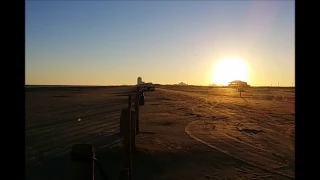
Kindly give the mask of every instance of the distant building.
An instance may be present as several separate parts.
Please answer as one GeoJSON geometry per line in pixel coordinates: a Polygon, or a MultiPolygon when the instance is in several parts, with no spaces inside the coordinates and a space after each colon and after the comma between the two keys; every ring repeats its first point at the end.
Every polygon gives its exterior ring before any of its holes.
{"type": "Polygon", "coordinates": [[[141,77],[138,77],[137,80],[137,85],[142,84],[144,84],[144,82],[143,82],[141,77]]]}
{"type": "Polygon", "coordinates": [[[188,85],[188,84],[181,82],[177,85],[188,85]]]}
{"type": "Polygon", "coordinates": [[[251,87],[246,83],[248,82],[239,81],[241,80],[235,80],[228,83],[229,88],[230,87],[251,87]]]}

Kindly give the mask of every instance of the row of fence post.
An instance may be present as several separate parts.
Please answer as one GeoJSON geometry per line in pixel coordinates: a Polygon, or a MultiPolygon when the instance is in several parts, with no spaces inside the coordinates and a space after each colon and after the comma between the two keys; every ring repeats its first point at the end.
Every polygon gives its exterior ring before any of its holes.
{"type": "MultiPolygon", "coordinates": [[[[132,180],[132,152],[136,147],[136,135],[139,134],[139,102],[141,94],[138,86],[135,94],[134,111],[132,109],[132,94],[128,94],[128,107],[123,109],[122,108],[120,119],[120,133],[123,139],[124,155],[124,168],[120,172],[120,179],[132,180]]],[[[77,144],[72,147],[71,153],[72,171],[72,180],[94,180],[94,157],[95,155],[93,146],[89,144],[77,144]]]]}

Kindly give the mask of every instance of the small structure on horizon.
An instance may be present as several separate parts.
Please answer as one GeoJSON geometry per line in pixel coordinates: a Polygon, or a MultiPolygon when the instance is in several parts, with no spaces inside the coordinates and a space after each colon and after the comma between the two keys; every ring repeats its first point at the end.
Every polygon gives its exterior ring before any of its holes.
{"type": "Polygon", "coordinates": [[[250,85],[246,84],[248,83],[243,81],[237,80],[235,80],[228,83],[229,88],[230,87],[250,87],[250,85]]]}
{"type": "Polygon", "coordinates": [[[137,80],[137,85],[144,84],[144,82],[143,82],[141,77],[138,77],[137,80]]]}
{"type": "Polygon", "coordinates": [[[218,85],[214,83],[208,85],[211,87],[217,87],[218,85]]]}
{"type": "Polygon", "coordinates": [[[177,85],[188,85],[188,84],[181,82],[177,85]]]}

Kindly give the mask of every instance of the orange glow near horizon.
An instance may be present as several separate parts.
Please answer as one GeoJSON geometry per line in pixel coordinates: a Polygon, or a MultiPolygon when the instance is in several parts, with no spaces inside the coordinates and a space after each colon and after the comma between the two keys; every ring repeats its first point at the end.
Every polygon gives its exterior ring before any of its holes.
{"type": "Polygon", "coordinates": [[[235,80],[248,81],[248,68],[246,64],[240,58],[232,57],[228,57],[222,59],[215,64],[213,68],[212,77],[212,82],[217,85],[228,85],[228,82],[235,80]]]}

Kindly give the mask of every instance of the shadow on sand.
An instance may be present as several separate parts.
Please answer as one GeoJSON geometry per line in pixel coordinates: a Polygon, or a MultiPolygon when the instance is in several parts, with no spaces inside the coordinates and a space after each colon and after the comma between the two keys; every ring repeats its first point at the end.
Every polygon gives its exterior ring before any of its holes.
{"type": "MultiPolygon", "coordinates": [[[[209,166],[219,168],[221,162],[230,162],[230,158],[221,156],[212,158],[208,158],[208,154],[203,152],[167,152],[151,151],[145,148],[136,148],[138,149],[132,153],[132,171],[133,179],[138,180],[150,180],[162,178],[166,179],[176,177],[176,179],[192,179],[203,175],[192,173],[192,169],[201,167],[202,166],[207,167],[209,166]]],[[[63,155],[51,159],[42,163],[42,165],[34,168],[26,168],[26,179],[29,180],[71,180],[71,169],[70,152],[63,155]]],[[[100,150],[96,151],[96,157],[110,180],[117,180],[121,169],[124,168],[124,150],[120,145],[112,148],[107,147],[100,150]]],[[[101,173],[95,164],[95,180],[103,180],[101,173]]]]}
{"type": "MultiPolygon", "coordinates": [[[[28,180],[70,180],[71,178],[71,161],[70,156],[71,148],[73,144],[70,144],[70,150],[60,155],[48,157],[45,157],[41,159],[41,164],[32,166],[25,166],[25,179],[28,180]]],[[[106,137],[98,137],[97,142],[93,143],[94,147],[98,149],[98,148],[107,149],[119,143],[120,139],[120,135],[119,132],[114,134],[113,134],[106,137]]]]}
{"type": "Polygon", "coordinates": [[[248,102],[244,97],[240,97],[246,102],[248,102]]]}
{"type": "MultiPolygon", "coordinates": [[[[169,152],[151,151],[145,148],[137,148],[132,154],[132,176],[134,180],[142,180],[165,179],[195,179],[199,178],[200,174],[193,174],[192,169],[201,167],[202,166],[219,168],[222,162],[228,162],[232,161],[229,157],[223,156],[216,157],[212,158],[208,158],[208,154],[204,152],[187,152],[183,151],[177,152],[169,152]]],[[[96,153],[96,157],[103,167],[105,172],[109,175],[110,180],[117,180],[121,169],[124,168],[124,149],[121,147],[113,147],[115,148],[103,150],[96,153]]],[[[95,175],[97,179],[102,180],[100,173],[97,169],[95,175]]]]}

